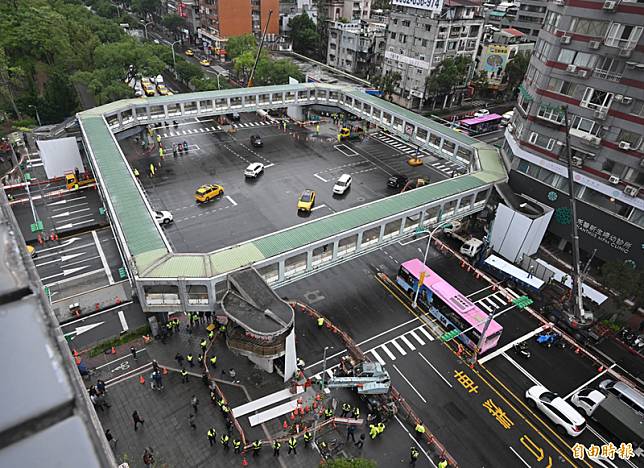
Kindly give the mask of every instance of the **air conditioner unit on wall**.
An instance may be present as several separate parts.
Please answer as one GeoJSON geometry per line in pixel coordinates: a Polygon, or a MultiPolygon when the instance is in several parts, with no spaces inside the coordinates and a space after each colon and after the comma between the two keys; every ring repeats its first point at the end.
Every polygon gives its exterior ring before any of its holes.
{"type": "Polygon", "coordinates": [[[577,71],[577,66],[572,64],[568,64],[570,65],[567,65],[566,71],[572,73],[576,73],[577,71]]]}
{"type": "Polygon", "coordinates": [[[597,110],[594,112],[594,116],[596,119],[603,120],[607,117],[607,111],[605,110],[597,110]]]}
{"type": "Polygon", "coordinates": [[[582,78],[586,78],[588,75],[588,70],[582,69],[581,68],[578,72],[578,76],[582,78]]]}
{"type": "Polygon", "coordinates": [[[601,45],[601,42],[599,41],[589,41],[588,43],[588,47],[591,49],[599,49],[601,45]]]}
{"type": "Polygon", "coordinates": [[[603,5],[603,9],[609,11],[614,11],[617,5],[617,1],[605,1],[603,5]]]}
{"type": "Polygon", "coordinates": [[[622,57],[630,57],[632,53],[632,49],[620,49],[618,53],[619,56],[622,57]]]}
{"type": "Polygon", "coordinates": [[[595,147],[599,147],[601,140],[599,137],[595,136],[589,136],[587,140],[589,144],[595,147]]]}
{"type": "Polygon", "coordinates": [[[572,164],[576,167],[582,167],[583,165],[583,158],[577,157],[578,156],[573,156],[572,159],[572,164]]]}
{"type": "Polygon", "coordinates": [[[620,178],[616,176],[612,175],[609,178],[609,183],[616,185],[620,182],[620,178]]]}
{"type": "Polygon", "coordinates": [[[564,35],[560,37],[560,42],[563,44],[570,44],[572,40],[572,37],[570,36],[564,35]]]}
{"type": "Polygon", "coordinates": [[[630,142],[626,141],[620,141],[618,147],[619,145],[619,149],[626,150],[630,150],[631,148],[631,146],[630,142]]]}
{"type": "Polygon", "coordinates": [[[632,103],[633,102],[633,98],[626,96],[625,95],[622,99],[622,104],[627,105],[632,103]]]}
{"type": "Polygon", "coordinates": [[[624,190],[624,193],[632,197],[636,197],[639,194],[640,188],[638,187],[627,185],[624,190]]]}

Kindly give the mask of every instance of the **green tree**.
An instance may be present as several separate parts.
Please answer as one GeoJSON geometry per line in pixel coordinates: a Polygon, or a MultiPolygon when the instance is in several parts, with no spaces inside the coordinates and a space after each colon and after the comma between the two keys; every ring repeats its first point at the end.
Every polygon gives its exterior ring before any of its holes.
{"type": "Polygon", "coordinates": [[[226,47],[227,57],[231,60],[233,60],[241,55],[246,52],[252,52],[253,56],[256,54],[257,44],[255,37],[251,34],[247,34],[240,36],[234,36],[229,38],[226,47]]]}
{"type": "Polygon", "coordinates": [[[181,29],[185,27],[186,23],[185,19],[175,14],[167,15],[162,18],[162,23],[164,27],[173,32],[176,33],[181,29]]]}
{"type": "Polygon", "coordinates": [[[376,468],[377,466],[376,462],[372,460],[361,458],[355,458],[351,459],[343,458],[337,458],[335,459],[327,460],[324,467],[331,468],[376,468]]]}
{"type": "Polygon", "coordinates": [[[391,7],[391,0],[373,0],[372,5],[372,10],[376,10],[378,9],[385,10],[389,10],[391,7]]]}
{"type": "Polygon", "coordinates": [[[402,77],[399,72],[393,72],[389,71],[382,75],[377,77],[373,80],[372,84],[379,90],[383,92],[383,97],[388,100],[394,92],[400,81],[402,77]]]}
{"type": "MultiPolygon", "coordinates": [[[[247,51],[236,57],[233,61],[234,65],[234,69],[238,78],[246,82],[248,79],[254,63],[255,61],[255,55],[254,51],[247,51]]],[[[267,60],[265,53],[263,53],[258,64],[258,69],[264,67],[267,60]]]]}
{"type": "Polygon", "coordinates": [[[193,64],[182,59],[177,61],[176,70],[179,77],[182,81],[189,83],[196,79],[203,78],[203,72],[199,65],[193,64]]]}
{"type": "Polygon", "coordinates": [[[528,67],[530,59],[530,54],[526,52],[522,52],[515,55],[507,64],[505,70],[503,81],[507,83],[506,92],[510,94],[514,93],[517,86],[522,82],[528,67]]]}
{"type": "Polygon", "coordinates": [[[470,84],[474,89],[474,95],[478,97],[482,97],[488,95],[488,89],[489,83],[487,74],[485,71],[481,71],[475,73],[471,81],[470,80],[470,84]]]}
{"type": "Polygon", "coordinates": [[[43,124],[50,124],[62,121],[67,117],[75,113],[78,107],[78,100],[76,92],[68,75],[63,70],[58,70],[49,78],[45,86],[43,98],[45,104],[39,107],[40,114],[43,124]]]}
{"type": "Polygon", "coordinates": [[[320,42],[320,36],[318,33],[316,24],[313,21],[305,12],[290,19],[288,25],[291,30],[290,35],[292,42],[294,51],[309,56],[317,56],[320,42]]]}
{"type": "Polygon", "coordinates": [[[616,291],[621,294],[624,298],[633,299],[639,305],[644,304],[644,288],[641,287],[644,282],[644,276],[641,271],[626,263],[621,261],[610,261],[602,264],[601,271],[602,283],[607,287],[616,291]]]}
{"type": "Polygon", "coordinates": [[[469,58],[463,56],[459,56],[455,58],[449,57],[442,61],[438,69],[432,72],[426,79],[425,88],[426,95],[432,96],[435,101],[438,96],[448,96],[452,94],[457,87],[464,86],[467,79],[472,62],[469,58]]]}
{"type": "Polygon", "coordinates": [[[14,67],[9,66],[5,52],[3,48],[0,48],[0,102],[7,101],[18,119],[22,118],[21,114],[16,104],[14,96],[17,89],[18,90],[24,76],[23,70],[19,67],[14,66],[14,67]]]}
{"type": "Polygon", "coordinates": [[[153,15],[159,11],[161,7],[161,0],[132,0],[132,9],[146,17],[149,15],[153,15]]]}

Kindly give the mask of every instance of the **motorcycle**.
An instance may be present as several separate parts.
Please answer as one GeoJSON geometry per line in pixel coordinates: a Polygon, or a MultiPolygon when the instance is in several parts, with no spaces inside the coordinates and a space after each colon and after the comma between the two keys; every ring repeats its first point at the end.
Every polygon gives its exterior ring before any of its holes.
{"type": "Polygon", "coordinates": [[[178,121],[173,121],[173,124],[174,128],[178,128],[178,121]]]}
{"type": "Polygon", "coordinates": [[[519,343],[515,343],[513,346],[514,351],[520,356],[527,359],[531,357],[531,352],[528,348],[526,342],[523,342],[519,343]]]}
{"type": "Polygon", "coordinates": [[[537,343],[549,348],[554,345],[556,345],[563,349],[565,346],[565,342],[562,338],[561,335],[555,332],[545,332],[537,335],[536,339],[537,343]]]}

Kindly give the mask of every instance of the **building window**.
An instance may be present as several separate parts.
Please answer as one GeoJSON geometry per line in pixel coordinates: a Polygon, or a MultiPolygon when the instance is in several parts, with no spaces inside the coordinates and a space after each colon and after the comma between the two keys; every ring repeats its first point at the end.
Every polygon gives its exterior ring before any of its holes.
{"type": "Polygon", "coordinates": [[[554,77],[549,80],[547,87],[547,90],[560,94],[568,96],[573,96],[575,92],[577,86],[575,83],[562,80],[554,77]]]}
{"type": "Polygon", "coordinates": [[[584,150],[582,150],[573,146],[570,147],[571,151],[571,157],[575,157],[587,160],[594,160],[596,156],[595,154],[584,150]]]}
{"type": "Polygon", "coordinates": [[[624,141],[630,143],[631,149],[635,149],[639,148],[642,136],[641,134],[625,130],[621,130],[617,139],[618,143],[624,141]]]}
{"type": "Polygon", "coordinates": [[[566,64],[573,64],[580,67],[588,68],[592,68],[596,61],[597,56],[592,54],[574,50],[568,49],[561,49],[557,61],[566,64]]]}
{"type": "Polygon", "coordinates": [[[546,15],[543,28],[550,32],[554,32],[555,29],[557,29],[561,16],[561,15],[553,11],[549,11],[546,15]]]}
{"type": "Polygon", "coordinates": [[[595,110],[606,110],[609,108],[613,98],[613,93],[601,90],[597,90],[590,87],[587,87],[584,94],[579,106],[595,110]]]}
{"type": "Polygon", "coordinates": [[[431,30],[431,26],[430,24],[426,24],[424,25],[425,31],[430,32],[431,30]]]}
{"type": "Polygon", "coordinates": [[[580,116],[574,115],[572,121],[570,128],[570,133],[576,136],[579,136],[583,138],[589,136],[598,136],[602,127],[594,121],[580,116]]]}
{"type": "Polygon", "coordinates": [[[631,222],[641,227],[642,228],[644,228],[644,210],[634,209],[630,219],[631,222]]]}
{"type": "Polygon", "coordinates": [[[596,37],[604,37],[608,29],[609,23],[604,21],[598,21],[582,18],[573,18],[571,23],[570,30],[571,31],[579,34],[596,37]]]}
{"type": "Polygon", "coordinates": [[[558,107],[553,106],[549,105],[541,105],[538,111],[538,116],[542,119],[550,121],[558,124],[562,124],[564,120],[564,116],[562,110],[558,107]]]}
{"type": "Polygon", "coordinates": [[[395,32],[391,32],[390,38],[393,40],[397,39],[396,38],[396,34],[395,32]]]}
{"type": "Polygon", "coordinates": [[[402,26],[405,27],[409,27],[410,25],[410,21],[408,20],[403,20],[402,22],[402,26]]]}
{"type": "Polygon", "coordinates": [[[580,198],[594,206],[604,209],[622,217],[627,217],[630,213],[631,207],[613,198],[611,198],[599,192],[588,187],[586,187],[580,198]]]}
{"type": "Polygon", "coordinates": [[[545,149],[551,152],[556,142],[556,140],[540,134],[536,132],[531,132],[529,139],[529,143],[534,145],[545,149]]]}
{"type": "Polygon", "coordinates": [[[518,94],[517,103],[517,107],[518,107],[527,115],[528,112],[530,107],[531,101],[525,98],[522,92],[518,94]]]}
{"type": "Polygon", "coordinates": [[[551,44],[541,39],[537,44],[534,51],[534,56],[543,62],[549,59],[548,58],[552,47],[551,44]]]}
{"type": "Polygon", "coordinates": [[[423,47],[427,47],[428,45],[428,41],[425,39],[422,40],[422,45],[423,47]]]}
{"type": "Polygon", "coordinates": [[[635,100],[633,103],[629,112],[632,115],[641,116],[639,117],[644,117],[644,101],[642,100],[635,100]]]}
{"type": "Polygon", "coordinates": [[[615,23],[611,24],[606,37],[605,42],[606,46],[616,47],[624,49],[631,49],[635,48],[642,34],[644,27],[640,26],[636,26],[615,23]]]}

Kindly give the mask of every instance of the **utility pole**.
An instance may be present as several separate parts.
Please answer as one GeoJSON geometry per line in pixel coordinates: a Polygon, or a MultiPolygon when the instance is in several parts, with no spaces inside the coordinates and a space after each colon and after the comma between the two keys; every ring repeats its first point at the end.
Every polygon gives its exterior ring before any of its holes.
{"type": "Polygon", "coordinates": [[[565,139],[566,155],[568,174],[568,185],[571,213],[572,237],[571,235],[572,245],[573,262],[572,269],[572,281],[571,310],[575,317],[582,322],[593,321],[592,313],[585,313],[583,308],[582,285],[580,270],[579,239],[577,224],[576,197],[574,183],[574,167],[572,162],[569,131],[568,106],[563,107],[565,130],[565,139]]]}
{"type": "Polygon", "coordinates": [[[248,80],[247,87],[249,88],[253,86],[253,80],[255,71],[258,63],[265,39],[269,25],[273,10],[269,10],[268,18],[263,32],[261,38],[260,43],[255,60],[254,64],[252,69],[248,80]]]}

